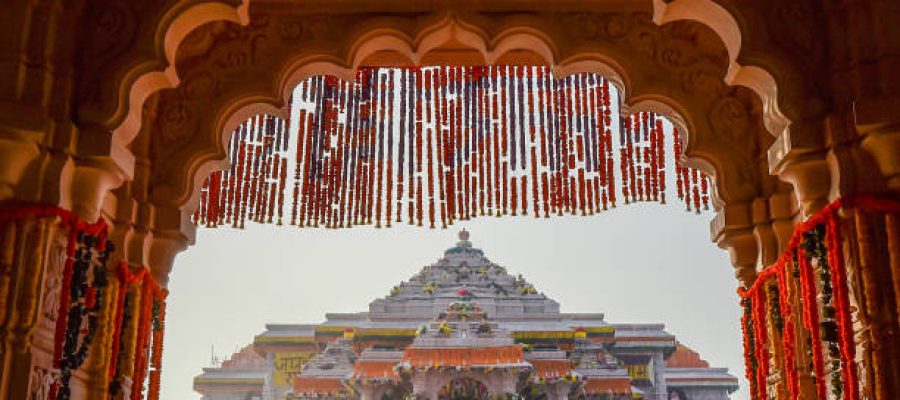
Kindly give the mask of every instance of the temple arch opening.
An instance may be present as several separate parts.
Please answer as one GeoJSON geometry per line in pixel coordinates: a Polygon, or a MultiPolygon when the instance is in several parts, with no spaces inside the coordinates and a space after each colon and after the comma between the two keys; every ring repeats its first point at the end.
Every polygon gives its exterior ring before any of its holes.
{"type": "Polygon", "coordinates": [[[470,376],[465,376],[452,379],[438,389],[438,399],[447,400],[480,400],[493,398],[493,394],[486,384],[470,376]]]}
{"type": "MultiPolygon", "coordinates": [[[[228,167],[231,133],[251,117],[265,124],[287,117],[294,84],[315,75],[354,81],[358,70],[380,66],[548,66],[565,82],[580,82],[583,72],[599,72],[625,95],[622,114],[645,121],[662,114],[683,136],[683,164],[716,177],[711,184],[691,186],[684,196],[710,203],[716,214],[710,225],[710,238],[729,253],[740,288],[747,365],[754,397],[802,398],[831,397],[893,399],[900,390],[900,347],[896,330],[900,290],[882,282],[896,282],[897,161],[896,78],[890,75],[894,15],[882,1],[827,6],[808,1],[743,4],[729,0],[564,1],[552,9],[534,2],[363,5],[352,0],[338,7],[316,0],[295,8],[270,0],[172,1],[150,4],[101,2],[84,8],[77,4],[16,3],[4,21],[13,40],[0,50],[11,83],[0,89],[4,117],[0,123],[0,261],[8,281],[0,286],[7,311],[0,319],[8,335],[0,352],[0,398],[131,396],[128,381],[147,382],[151,398],[159,386],[159,350],[168,278],[177,255],[195,242],[196,220],[219,222],[221,205],[211,205],[208,179],[228,167]],[[828,31],[838,25],[850,33],[828,31]],[[864,47],[857,38],[871,38],[864,47]]],[[[600,173],[592,154],[579,161],[577,135],[567,150],[575,149],[575,173],[551,203],[524,196],[543,177],[500,167],[491,170],[517,179],[491,202],[501,214],[536,210],[521,206],[549,204],[586,214],[601,207],[577,173],[600,173]]],[[[254,194],[252,217],[269,221],[269,205],[280,203],[281,175],[290,168],[260,161],[273,175],[232,193],[254,194]]],[[[441,209],[459,211],[439,199],[432,207],[428,190],[414,192],[414,222],[442,227],[441,209]]],[[[320,172],[316,180],[333,179],[300,202],[322,215],[341,216],[329,192],[338,174],[320,172]]],[[[639,167],[626,154],[629,196],[656,193],[637,172],[639,167]]],[[[338,170],[330,148],[300,160],[338,170]]],[[[424,144],[441,173],[457,164],[439,159],[445,149],[424,144]]],[[[530,158],[503,146],[500,163],[530,158]]],[[[373,214],[394,214],[375,202],[373,214]]],[[[272,209],[273,224],[287,219],[272,209]]]]}

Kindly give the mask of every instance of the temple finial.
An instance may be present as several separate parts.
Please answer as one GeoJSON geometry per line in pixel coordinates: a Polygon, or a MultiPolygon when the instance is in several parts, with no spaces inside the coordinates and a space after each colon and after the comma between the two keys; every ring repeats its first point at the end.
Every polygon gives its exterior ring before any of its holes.
{"type": "Polygon", "coordinates": [[[472,247],[472,245],[470,241],[469,242],[470,232],[465,229],[462,229],[458,234],[459,242],[457,242],[457,247],[468,248],[472,247]]]}

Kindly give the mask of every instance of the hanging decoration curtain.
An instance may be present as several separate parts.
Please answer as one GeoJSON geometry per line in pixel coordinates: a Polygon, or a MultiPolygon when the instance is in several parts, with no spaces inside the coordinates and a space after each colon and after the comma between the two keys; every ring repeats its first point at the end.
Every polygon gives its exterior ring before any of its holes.
{"type": "Polygon", "coordinates": [[[520,346],[514,345],[513,346],[468,348],[422,348],[410,347],[405,350],[403,359],[412,368],[458,367],[471,366],[483,366],[517,364],[524,363],[523,352],[520,346]]]}
{"type": "Polygon", "coordinates": [[[546,66],[500,66],[360,68],[353,83],[328,76],[313,77],[301,83],[295,92],[290,122],[267,115],[255,116],[235,130],[229,149],[232,168],[214,173],[207,179],[194,220],[198,225],[244,227],[246,221],[334,228],[373,223],[378,228],[400,221],[435,228],[483,215],[591,215],[625,202],[666,202],[667,177],[676,179],[678,196],[690,211],[709,207],[709,178],[695,169],[677,166],[667,174],[667,141],[678,158],[682,152],[679,133],[653,113],[641,112],[620,118],[616,94],[608,81],[595,74],[572,75],[557,79],[546,66]]]}

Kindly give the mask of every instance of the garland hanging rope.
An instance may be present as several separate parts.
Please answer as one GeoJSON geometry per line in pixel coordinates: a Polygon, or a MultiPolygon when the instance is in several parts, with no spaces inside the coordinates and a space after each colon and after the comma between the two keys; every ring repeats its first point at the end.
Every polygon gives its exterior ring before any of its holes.
{"type": "Polygon", "coordinates": [[[683,151],[678,132],[654,113],[642,112],[620,118],[616,93],[607,80],[595,74],[579,74],[557,79],[546,66],[360,68],[353,83],[319,75],[302,82],[294,93],[291,122],[267,115],[254,116],[234,131],[229,151],[232,168],[209,175],[193,219],[198,225],[244,227],[246,221],[332,228],[368,224],[380,227],[403,221],[412,224],[445,227],[457,221],[485,215],[590,215],[616,206],[618,202],[666,202],[666,178],[674,175],[678,196],[689,210],[709,209],[710,178],[697,170],[676,165],[667,176],[667,141],[678,158],[683,151]]]}
{"type": "Polygon", "coordinates": [[[900,202],[868,196],[860,196],[836,200],[796,228],[787,249],[775,263],[761,271],[751,287],[738,289],[745,312],[741,320],[744,337],[744,352],[747,378],[750,383],[752,399],[767,399],[771,355],[769,349],[780,345],[784,353],[779,368],[783,373],[790,399],[798,399],[800,395],[798,372],[801,354],[796,348],[794,321],[799,321],[805,334],[800,337],[808,350],[817,398],[856,400],[860,398],[860,383],[857,375],[856,354],[847,272],[842,251],[841,226],[841,218],[838,213],[842,209],[857,209],[869,212],[900,214],[900,202]],[[768,337],[767,328],[770,322],[776,333],[782,335],[780,343],[768,337]],[[789,297],[798,289],[800,306],[793,309],[789,297]]]}

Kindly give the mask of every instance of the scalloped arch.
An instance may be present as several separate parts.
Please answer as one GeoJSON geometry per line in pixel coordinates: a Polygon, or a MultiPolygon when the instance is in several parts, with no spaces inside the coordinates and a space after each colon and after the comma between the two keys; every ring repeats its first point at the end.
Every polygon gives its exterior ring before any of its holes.
{"type": "MultiPolygon", "coordinates": [[[[275,94],[270,96],[263,94],[250,95],[235,99],[226,106],[221,114],[214,117],[217,122],[215,129],[219,132],[216,153],[196,156],[191,160],[189,170],[196,171],[190,175],[188,196],[179,208],[191,211],[198,203],[203,182],[210,173],[228,167],[227,153],[225,149],[229,145],[230,135],[237,126],[251,116],[261,113],[287,116],[282,104],[286,104],[294,87],[307,78],[319,75],[331,75],[351,82],[354,78],[354,71],[366,57],[377,52],[388,50],[407,55],[417,63],[428,51],[436,49],[447,40],[459,38],[447,35],[459,32],[469,32],[464,36],[468,41],[479,40],[485,59],[495,59],[506,52],[525,49],[527,45],[538,45],[543,56],[552,56],[553,52],[545,37],[539,36],[534,29],[512,28],[501,33],[493,46],[488,46],[484,36],[477,34],[471,29],[467,30],[453,18],[440,19],[440,29],[431,29],[413,39],[396,29],[386,28],[375,28],[358,37],[349,48],[347,59],[343,60],[315,57],[299,57],[293,61],[276,76],[275,94]]],[[[608,68],[598,68],[595,72],[612,71],[608,68]]]]}
{"type": "Polygon", "coordinates": [[[216,21],[228,21],[244,25],[249,23],[248,5],[249,0],[241,0],[241,4],[237,7],[215,2],[201,3],[176,12],[176,6],[163,18],[156,34],[157,47],[162,48],[167,67],[163,70],[153,70],[140,73],[138,65],[127,72],[121,86],[123,99],[119,99],[120,108],[124,108],[124,116],[121,122],[111,130],[117,141],[124,144],[130,143],[139,132],[142,120],[143,105],[150,96],[163,89],[175,87],[181,83],[175,65],[175,57],[178,48],[188,34],[203,25],[216,21]]]}
{"type": "Polygon", "coordinates": [[[279,106],[279,102],[276,98],[262,94],[249,95],[239,99],[235,99],[218,120],[217,131],[221,133],[221,142],[225,145],[219,147],[219,152],[215,154],[199,154],[192,159],[189,165],[189,169],[197,172],[188,175],[191,179],[191,187],[195,189],[190,191],[190,195],[187,199],[179,208],[184,212],[188,213],[196,207],[200,198],[200,191],[207,177],[213,172],[227,168],[229,164],[228,155],[225,149],[230,143],[230,137],[235,129],[251,117],[262,114],[272,115],[285,120],[289,119],[288,110],[279,106]]]}
{"type": "Polygon", "coordinates": [[[711,0],[676,0],[668,3],[662,0],[654,0],[654,12],[653,21],[660,25],[679,20],[690,20],[702,23],[714,31],[725,46],[729,56],[728,70],[724,79],[727,84],[744,86],[754,91],[760,98],[764,106],[764,122],[768,132],[773,136],[777,137],[788,128],[791,122],[782,112],[779,107],[777,85],[771,74],[761,67],[749,65],[745,66],[738,63],[737,59],[741,51],[742,37],[740,26],[732,14],[720,5],[711,0]]]}

